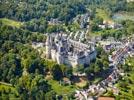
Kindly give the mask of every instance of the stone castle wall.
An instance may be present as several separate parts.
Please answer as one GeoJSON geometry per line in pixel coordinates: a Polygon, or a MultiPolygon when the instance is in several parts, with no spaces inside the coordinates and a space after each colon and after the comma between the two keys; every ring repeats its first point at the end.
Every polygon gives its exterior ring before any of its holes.
{"type": "Polygon", "coordinates": [[[55,41],[51,41],[55,39],[53,37],[53,39],[50,37],[49,36],[46,42],[46,57],[50,59],[51,59],[59,64],[64,64],[75,67],[75,66],[80,65],[89,65],[91,60],[95,59],[96,57],[96,50],[94,50],[90,48],[89,47],[88,45],[81,43],[78,42],[73,40],[65,40],[67,41],[58,40],[60,41],[56,40],[57,41],[60,43],[58,45],[55,41]],[[71,53],[70,55],[70,51],[67,50],[71,47],[68,48],[69,45],[73,45],[74,49],[71,53]]]}

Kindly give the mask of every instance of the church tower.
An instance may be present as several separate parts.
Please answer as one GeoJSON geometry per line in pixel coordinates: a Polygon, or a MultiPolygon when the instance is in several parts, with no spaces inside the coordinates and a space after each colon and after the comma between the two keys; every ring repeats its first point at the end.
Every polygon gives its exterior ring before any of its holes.
{"type": "Polygon", "coordinates": [[[51,36],[47,35],[46,46],[46,58],[50,59],[51,57],[51,48],[50,37],[51,36]]]}

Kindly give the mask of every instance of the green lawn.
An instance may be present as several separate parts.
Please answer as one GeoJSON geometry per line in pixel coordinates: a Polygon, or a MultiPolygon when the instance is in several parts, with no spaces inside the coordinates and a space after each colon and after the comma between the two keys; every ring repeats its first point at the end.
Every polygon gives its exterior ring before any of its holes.
{"type": "Polygon", "coordinates": [[[105,20],[111,20],[109,16],[108,17],[108,12],[106,10],[100,9],[96,9],[96,15],[104,19],[105,20]]]}
{"type": "Polygon", "coordinates": [[[21,22],[15,21],[10,19],[4,18],[0,18],[0,21],[3,21],[1,22],[7,25],[19,28],[24,24],[21,22]]]}
{"type": "Polygon", "coordinates": [[[116,13],[113,15],[113,20],[118,21],[116,22],[123,20],[130,20],[134,21],[134,12],[124,12],[126,11],[122,12],[124,11],[116,13]]]}
{"type": "Polygon", "coordinates": [[[0,91],[1,95],[0,96],[0,100],[20,100],[19,96],[18,98],[19,95],[17,91],[14,87],[9,85],[5,83],[5,84],[0,83],[0,91]]]}
{"type": "Polygon", "coordinates": [[[64,86],[60,85],[58,81],[53,80],[49,80],[48,82],[51,86],[52,84],[52,88],[57,94],[62,95],[67,95],[75,91],[76,88],[72,85],[70,86],[64,86]]]}
{"type": "Polygon", "coordinates": [[[6,93],[7,91],[7,94],[10,90],[12,93],[18,94],[17,90],[13,87],[8,85],[2,84],[0,82],[0,91],[1,93],[4,89],[6,93]]]}

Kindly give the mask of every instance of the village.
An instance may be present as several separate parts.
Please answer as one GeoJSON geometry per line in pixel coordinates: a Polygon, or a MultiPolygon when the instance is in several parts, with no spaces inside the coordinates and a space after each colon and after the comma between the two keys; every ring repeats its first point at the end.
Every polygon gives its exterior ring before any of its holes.
{"type": "MultiPolygon", "coordinates": [[[[123,41],[116,41],[112,38],[106,40],[102,40],[96,41],[96,45],[98,45],[102,46],[102,48],[106,51],[104,52],[108,52],[112,49],[114,49],[114,50],[110,56],[109,54],[109,68],[108,70],[109,74],[107,73],[108,74],[107,78],[101,81],[97,84],[95,84],[89,85],[89,88],[82,90],[76,90],[76,92],[75,96],[77,99],[78,100],[95,100],[92,98],[100,98],[98,97],[102,95],[102,94],[108,90],[114,91],[112,92],[116,95],[118,95],[120,91],[116,86],[113,85],[118,81],[119,77],[123,77],[125,74],[122,69],[121,70],[118,66],[118,64],[123,64],[125,63],[125,59],[129,56],[133,56],[134,54],[134,36],[128,38],[121,40],[123,41]],[[92,93],[96,95],[94,96],[93,96],[89,94],[93,94],[92,93]]],[[[46,45],[41,43],[40,43],[36,46],[39,47],[43,47],[46,45]]],[[[78,74],[74,73],[74,75],[85,76],[85,73],[78,74]]],[[[75,34],[77,34],[76,36],[77,38],[78,33],[75,34]]],[[[61,64],[61,62],[57,62],[60,64],[61,64]]],[[[61,58],[64,59],[66,58],[61,58]]]]}
{"type": "MultiPolygon", "coordinates": [[[[90,65],[90,62],[92,62],[92,60],[96,58],[97,53],[95,49],[97,46],[101,46],[105,51],[106,52],[110,52],[112,49],[113,51],[109,56],[109,66],[108,70],[106,74],[109,75],[104,79],[96,84],[89,85],[88,89],[84,89],[76,90],[75,96],[77,100],[94,100],[94,98],[99,98],[104,93],[109,90],[113,92],[113,94],[118,95],[120,91],[114,84],[118,81],[119,77],[123,77],[125,73],[124,74],[123,70],[118,67],[119,64],[125,64],[125,59],[129,56],[133,56],[134,54],[134,36],[128,37],[129,38],[124,38],[121,40],[115,40],[112,36],[107,39],[100,39],[102,38],[97,36],[93,38],[92,39],[87,36],[88,32],[88,28],[91,27],[86,23],[89,23],[90,19],[90,15],[88,14],[84,14],[86,15],[78,16],[74,19],[75,23],[77,20],[80,24],[80,26],[81,30],[76,31],[78,32],[62,33],[63,32],[57,33],[53,33],[50,36],[48,32],[46,43],[33,43],[32,46],[37,49],[40,53],[43,53],[43,56],[42,56],[57,62],[59,64],[65,64],[68,66],[77,67],[77,65],[84,65],[82,66],[90,65]],[[40,51],[39,47],[44,48],[46,48],[45,51],[40,51]],[[87,57],[87,53],[88,51],[89,55],[87,57]],[[70,50],[75,50],[73,51],[68,51],[70,50]],[[92,52],[92,54],[89,53],[92,52]],[[70,35],[65,35],[68,34],[70,35]]],[[[98,26],[99,27],[103,29],[107,28],[118,29],[123,28],[121,24],[119,24],[112,22],[105,22],[104,20],[103,24],[98,26]]],[[[73,73],[73,74],[81,77],[87,75],[83,72],[84,73],[73,73]]],[[[52,22],[53,24],[58,23],[58,20],[53,20],[57,22],[52,22]]]]}
{"type": "MultiPolygon", "coordinates": [[[[119,76],[122,76],[123,77],[125,73],[123,73],[121,69],[118,66],[118,64],[122,63],[123,64],[125,63],[125,59],[129,56],[133,56],[134,52],[134,37],[131,39],[126,41],[124,46],[123,44],[119,49],[116,50],[118,51],[114,51],[112,55],[109,55],[109,63],[110,61],[109,68],[110,73],[109,76],[107,78],[95,85],[96,84],[89,86],[89,88],[88,89],[79,91],[77,89],[76,94],[77,100],[94,100],[91,95],[88,94],[90,93],[94,93],[96,94],[96,98],[100,96],[102,94],[107,90],[110,89],[112,90],[114,94],[118,95],[119,91],[119,89],[114,86],[114,85],[119,78],[119,76]]],[[[112,43],[111,41],[111,45],[115,45],[112,43]]],[[[104,99],[106,99],[105,97],[104,99]]],[[[118,42],[117,43],[118,45],[118,42]]]]}

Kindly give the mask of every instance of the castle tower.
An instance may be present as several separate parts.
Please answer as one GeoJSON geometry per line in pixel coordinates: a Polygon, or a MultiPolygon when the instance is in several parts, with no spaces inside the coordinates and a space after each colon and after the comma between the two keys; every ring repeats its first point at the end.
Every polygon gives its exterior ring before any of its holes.
{"type": "Polygon", "coordinates": [[[57,53],[57,63],[59,64],[63,64],[64,63],[62,54],[58,52],[57,53]]]}
{"type": "Polygon", "coordinates": [[[78,54],[75,54],[75,62],[74,66],[77,67],[75,66],[79,65],[79,58],[78,54]]]}
{"type": "Polygon", "coordinates": [[[64,54],[64,52],[63,54],[64,50],[63,45],[61,41],[60,42],[58,45],[57,58],[58,65],[59,64],[63,64],[64,62],[64,58],[63,60],[64,56],[63,58],[64,54]]]}
{"type": "Polygon", "coordinates": [[[85,51],[85,64],[88,65],[90,64],[90,59],[89,55],[90,51],[85,51]]]}
{"type": "Polygon", "coordinates": [[[51,45],[50,40],[50,36],[48,34],[46,42],[46,58],[50,59],[51,57],[51,45]]]}

